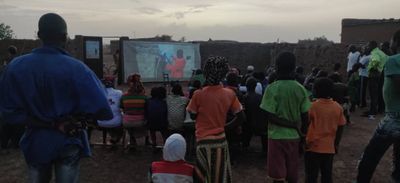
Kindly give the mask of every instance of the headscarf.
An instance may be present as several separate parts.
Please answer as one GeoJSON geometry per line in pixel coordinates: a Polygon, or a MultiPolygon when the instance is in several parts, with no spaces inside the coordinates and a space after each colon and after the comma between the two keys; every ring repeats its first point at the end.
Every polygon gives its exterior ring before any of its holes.
{"type": "Polygon", "coordinates": [[[179,134],[175,133],[168,137],[164,145],[163,150],[163,159],[167,161],[172,161],[172,162],[180,160],[184,160],[185,155],[186,151],[186,142],[184,138],[179,134]]]}
{"type": "Polygon", "coordinates": [[[135,73],[135,74],[130,75],[127,80],[127,81],[129,85],[128,93],[130,94],[137,95],[143,95],[145,94],[145,90],[142,82],[141,81],[141,76],[139,74],[135,73]]]}
{"type": "Polygon", "coordinates": [[[115,79],[113,76],[107,76],[105,77],[101,80],[105,87],[108,88],[112,88],[114,87],[115,79]]]}
{"type": "Polygon", "coordinates": [[[206,83],[209,85],[218,85],[224,78],[228,72],[229,71],[229,67],[227,59],[225,57],[215,56],[216,57],[213,56],[209,57],[204,67],[204,74],[206,78],[206,83]]]}

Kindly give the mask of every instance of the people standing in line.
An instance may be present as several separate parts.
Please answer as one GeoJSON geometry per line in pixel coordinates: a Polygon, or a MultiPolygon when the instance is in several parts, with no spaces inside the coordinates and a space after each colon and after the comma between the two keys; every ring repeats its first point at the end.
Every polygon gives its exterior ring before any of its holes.
{"type": "Polygon", "coordinates": [[[266,153],[267,151],[267,125],[265,117],[260,107],[262,96],[256,92],[257,80],[251,77],[246,81],[247,92],[243,99],[246,117],[246,121],[242,125],[242,144],[245,151],[249,149],[251,139],[255,135],[261,137],[262,151],[266,153]]]}
{"type": "Polygon", "coordinates": [[[196,91],[187,108],[188,112],[191,114],[191,118],[196,120],[196,137],[197,145],[196,149],[197,161],[196,171],[198,174],[201,182],[211,183],[212,182],[227,183],[232,182],[232,172],[231,168],[228,144],[225,135],[225,130],[232,130],[241,124],[245,118],[241,105],[235,93],[231,90],[223,87],[222,82],[229,70],[227,59],[223,57],[209,57],[204,67],[204,72],[206,79],[206,87],[196,91]],[[236,118],[226,124],[226,120],[228,111],[232,111],[236,118]]]}
{"type": "Polygon", "coordinates": [[[120,140],[123,134],[122,121],[122,115],[120,107],[121,106],[120,104],[123,93],[122,91],[114,88],[115,84],[115,77],[104,77],[106,78],[102,79],[103,84],[106,89],[106,96],[108,100],[111,109],[113,113],[113,118],[110,120],[98,120],[97,122],[99,127],[105,128],[103,129],[107,132],[108,132],[111,137],[110,142],[112,145],[112,149],[116,149],[117,148],[117,144],[120,140]]]}
{"type": "Polygon", "coordinates": [[[276,58],[276,64],[277,80],[269,85],[263,97],[260,107],[266,112],[268,124],[268,155],[267,160],[268,174],[274,181],[274,183],[279,183],[283,182],[296,183],[298,182],[299,152],[301,134],[306,131],[306,125],[308,122],[308,111],[311,105],[308,94],[305,88],[295,80],[295,76],[296,58],[294,54],[289,52],[283,52],[276,58]]]}
{"type": "Polygon", "coordinates": [[[140,134],[144,127],[146,119],[145,117],[146,107],[145,107],[147,100],[144,87],[141,81],[141,76],[138,74],[133,74],[128,77],[127,81],[129,88],[127,92],[122,95],[120,104],[123,112],[123,125],[127,130],[129,134],[130,138],[130,143],[129,150],[134,151],[136,150],[137,144],[136,138],[137,134],[140,134]]]}
{"type": "Polygon", "coordinates": [[[333,160],[334,154],[338,152],[338,148],[343,130],[343,127],[346,123],[342,107],[332,99],[332,95],[334,86],[334,82],[327,78],[318,78],[315,82],[313,89],[315,99],[309,111],[309,123],[306,138],[306,151],[304,156],[306,180],[304,181],[307,183],[317,183],[319,172],[321,172],[321,183],[333,183],[332,176],[333,160]]]}
{"type": "Polygon", "coordinates": [[[183,135],[184,130],[183,128],[186,112],[186,107],[189,101],[184,95],[181,85],[176,83],[172,87],[172,95],[167,96],[166,103],[167,101],[168,112],[167,117],[168,115],[168,129],[170,134],[175,133],[179,133],[183,135]]]}
{"type": "Polygon", "coordinates": [[[371,56],[370,61],[367,68],[368,69],[370,100],[370,110],[366,113],[362,114],[365,116],[373,116],[377,114],[379,109],[379,99],[382,95],[382,86],[380,83],[382,72],[385,64],[388,57],[385,53],[378,48],[378,45],[376,41],[373,41],[369,42],[368,47],[371,51],[371,56]]]}
{"type": "Polygon", "coordinates": [[[49,13],[40,17],[38,25],[38,36],[44,45],[34,50],[29,54],[16,58],[9,64],[0,81],[0,110],[6,122],[12,124],[23,124],[27,126],[20,143],[28,168],[28,182],[36,182],[47,183],[52,179],[52,173],[55,169],[55,183],[72,183],[79,182],[79,161],[81,157],[91,155],[86,130],[86,120],[110,120],[113,116],[105,95],[104,88],[94,73],[81,61],[74,59],[64,50],[67,39],[67,24],[61,16],[53,13],[49,13]]]}
{"type": "Polygon", "coordinates": [[[156,132],[160,132],[162,136],[163,140],[164,143],[167,138],[168,138],[168,109],[166,99],[165,101],[167,92],[165,88],[163,87],[154,87],[151,91],[151,98],[147,100],[145,112],[145,117],[147,120],[147,125],[150,131],[150,135],[152,143],[152,145],[155,151],[156,151],[157,142],[156,139],[156,132]]]}
{"type": "Polygon", "coordinates": [[[365,47],[363,53],[363,54],[360,59],[360,62],[361,66],[359,74],[361,82],[360,91],[360,107],[363,108],[367,106],[367,102],[366,97],[369,79],[368,78],[368,66],[371,56],[370,57],[371,50],[367,47],[365,47]]]}
{"type": "MultiPolygon", "coordinates": [[[[389,57],[387,61],[385,62],[383,71],[384,73],[384,79],[383,94],[385,102],[385,116],[379,124],[368,144],[365,149],[358,166],[357,183],[369,183],[380,160],[390,146],[393,145],[393,171],[391,175],[394,182],[400,182],[400,148],[399,144],[400,136],[400,29],[392,36],[391,49],[394,55],[389,57]]],[[[372,66],[381,65],[378,63],[374,63],[378,60],[373,55],[370,64],[374,62],[372,66]]]]}
{"type": "Polygon", "coordinates": [[[349,48],[349,52],[347,58],[347,70],[346,70],[348,74],[348,78],[350,74],[349,74],[352,69],[353,65],[357,63],[358,63],[360,55],[360,53],[357,49],[356,46],[352,45],[350,45],[349,48]]]}

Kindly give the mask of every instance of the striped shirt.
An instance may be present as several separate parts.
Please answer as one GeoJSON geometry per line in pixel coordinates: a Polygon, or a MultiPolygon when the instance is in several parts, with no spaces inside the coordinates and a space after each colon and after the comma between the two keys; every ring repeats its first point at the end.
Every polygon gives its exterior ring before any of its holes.
{"type": "Polygon", "coordinates": [[[130,95],[126,93],[126,94],[123,95],[121,99],[121,107],[123,110],[124,114],[129,115],[143,115],[144,117],[145,109],[145,105],[147,98],[145,95],[130,95]]]}

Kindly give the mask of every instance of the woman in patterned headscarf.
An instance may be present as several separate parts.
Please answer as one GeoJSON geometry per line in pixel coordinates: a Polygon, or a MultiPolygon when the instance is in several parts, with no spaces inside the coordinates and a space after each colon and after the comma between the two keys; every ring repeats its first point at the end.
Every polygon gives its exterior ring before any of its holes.
{"type": "Polygon", "coordinates": [[[196,171],[199,177],[202,181],[207,183],[216,182],[223,183],[232,182],[231,168],[229,155],[228,144],[225,135],[225,129],[230,130],[236,127],[245,119],[242,110],[242,106],[235,94],[232,90],[224,88],[221,83],[229,70],[227,59],[223,57],[209,57],[206,64],[205,63],[204,71],[207,86],[195,92],[187,108],[188,111],[191,115],[192,119],[196,119],[196,137],[197,145],[196,149],[197,159],[197,167],[196,171]],[[227,124],[226,121],[228,111],[231,111],[236,117],[227,124]]]}
{"type": "Polygon", "coordinates": [[[141,76],[138,74],[133,74],[129,76],[127,81],[129,85],[128,91],[122,96],[121,101],[121,107],[123,111],[123,124],[128,130],[130,137],[130,149],[135,150],[137,142],[134,133],[139,131],[142,132],[143,130],[145,118],[145,106],[147,99],[145,95],[145,90],[141,81],[141,76]]]}

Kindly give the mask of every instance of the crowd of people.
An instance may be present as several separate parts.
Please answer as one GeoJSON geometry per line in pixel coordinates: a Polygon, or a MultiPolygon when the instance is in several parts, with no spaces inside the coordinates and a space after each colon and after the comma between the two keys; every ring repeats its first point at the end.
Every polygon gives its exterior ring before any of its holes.
{"type": "Polygon", "coordinates": [[[106,77],[101,80],[85,65],[72,57],[63,49],[67,39],[67,24],[61,16],[50,12],[40,17],[38,36],[43,41],[43,46],[26,55],[14,58],[12,54],[17,52],[15,47],[10,47],[10,58],[2,72],[0,82],[1,148],[20,146],[28,166],[28,182],[50,182],[54,168],[56,182],[79,182],[79,161],[82,156],[91,156],[87,130],[88,125],[97,125],[106,130],[111,137],[112,148],[116,148],[126,130],[129,135],[129,150],[136,151],[138,137],[145,137],[145,144],[151,145],[157,154],[159,145],[163,145],[163,160],[150,164],[149,182],[196,182],[217,183],[233,182],[231,165],[237,157],[238,152],[249,152],[251,139],[255,136],[260,137],[262,151],[267,157],[268,176],[276,183],[285,182],[294,183],[299,182],[298,170],[303,156],[305,167],[305,182],[310,183],[318,182],[319,175],[322,183],[331,183],[334,157],[338,152],[344,126],[351,123],[350,114],[359,108],[370,107],[362,115],[373,119],[379,112],[385,112],[385,116],[377,128],[360,159],[357,178],[358,183],[369,182],[379,161],[388,148],[393,144],[394,158],[393,180],[400,181],[400,156],[398,143],[400,139],[400,54],[400,30],[394,34],[391,44],[385,42],[379,47],[377,42],[371,41],[361,49],[354,46],[349,46],[347,75],[342,75],[340,63],[334,64],[332,71],[313,68],[309,75],[304,74],[304,68],[296,65],[296,56],[290,52],[281,52],[274,62],[274,66],[262,72],[255,72],[254,66],[248,66],[245,74],[231,66],[225,57],[215,56],[207,58],[203,68],[196,71],[187,90],[178,82],[172,82],[170,90],[163,86],[154,87],[148,95],[139,74],[131,74],[127,80],[129,88],[124,92],[115,88],[115,77],[106,77]],[[191,164],[185,161],[189,135],[195,135],[195,163],[191,164]],[[189,120],[195,127],[195,134],[190,134],[184,127],[189,120]],[[157,142],[157,131],[161,134],[163,142],[157,142]],[[367,105],[367,89],[371,103],[367,105]]]}

